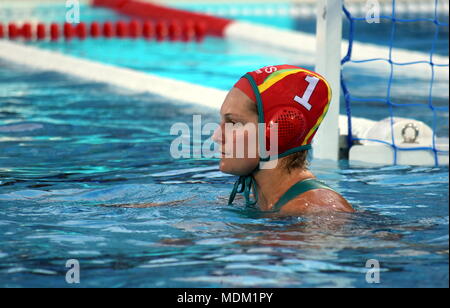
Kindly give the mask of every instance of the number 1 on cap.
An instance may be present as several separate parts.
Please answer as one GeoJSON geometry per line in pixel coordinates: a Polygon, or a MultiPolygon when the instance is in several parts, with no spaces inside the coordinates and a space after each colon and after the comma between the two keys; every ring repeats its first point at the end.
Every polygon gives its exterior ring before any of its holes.
{"type": "Polygon", "coordinates": [[[303,106],[309,111],[311,110],[312,106],[309,102],[310,99],[316,87],[320,80],[319,78],[311,76],[306,76],[306,80],[309,84],[303,96],[304,97],[295,96],[294,100],[303,106]]]}

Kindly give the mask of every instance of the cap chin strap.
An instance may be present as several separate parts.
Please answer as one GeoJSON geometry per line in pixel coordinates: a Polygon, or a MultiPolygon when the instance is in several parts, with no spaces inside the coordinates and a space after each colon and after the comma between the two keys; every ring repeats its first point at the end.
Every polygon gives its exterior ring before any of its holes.
{"type": "Polygon", "coordinates": [[[253,173],[259,170],[259,164],[249,175],[241,176],[238,179],[235,183],[232,191],[229,198],[228,205],[232,205],[237,193],[243,193],[246,203],[246,207],[256,207],[258,200],[258,194],[256,182],[253,176],[253,173]],[[253,202],[250,198],[250,194],[253,187],[254,198],[253,202]]]}
{"type": "MultiPolygon", "coordinates": [[[[260,170],[259,163],[256,168],[247,175],[239,177],[235,183],[232,191],[229,198],[228,205],[232,205],[232,204],[235,199],[237,193],[243,193],[246,202],[246,206],[251,207],[256,207],[258,200],[258,193],[256,181],[253,176],[254,173],[260,170]],[[255,195],[253,202],[250,198],[250,194],[253,187],[254,197],[255,195]]],[[[303,146],[292,149],[280,155],[278,155],[276,159],[282,158],[287,156],[293,153],[303,150],[309,150],[312,148],[310,144],[303,146]]],[[[265,160],[261,159],[261,161],[267,161],[267,159],[265,160]]]]}

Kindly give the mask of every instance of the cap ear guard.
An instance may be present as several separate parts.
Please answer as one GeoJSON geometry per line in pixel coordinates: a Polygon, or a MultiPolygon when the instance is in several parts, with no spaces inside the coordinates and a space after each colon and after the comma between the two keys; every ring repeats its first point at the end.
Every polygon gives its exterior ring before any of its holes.
{"type": "Polygon", "coordinates": [[[274,127],[274,124],[278,124],[278,148],[279,154],[283,153],[291,148],[293,144],[299,144],[304,138],[306,133],[307,123],[304,114],[296,108],[289,106],[284,106],[267,112],[267,118],[269,119],[266,124],[266,150],[272,152],[274,151],[270,147],[270,141],[271,131],[274,127]]]}

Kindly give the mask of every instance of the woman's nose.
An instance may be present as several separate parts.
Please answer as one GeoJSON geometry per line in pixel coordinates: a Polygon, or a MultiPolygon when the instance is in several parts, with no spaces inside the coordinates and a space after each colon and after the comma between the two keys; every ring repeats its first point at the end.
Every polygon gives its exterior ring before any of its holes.
{"type": "Polygon", "coordinates": [[[222,144],[222,129],[223,128],[219,127],[214,131],[212,138],[213,141],[218,144],[222,144]]]}

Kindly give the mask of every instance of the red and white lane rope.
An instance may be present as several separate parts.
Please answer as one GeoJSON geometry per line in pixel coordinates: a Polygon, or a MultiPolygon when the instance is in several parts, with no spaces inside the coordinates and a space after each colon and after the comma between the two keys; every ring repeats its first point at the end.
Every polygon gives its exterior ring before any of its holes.
{"type": "Polygon", "coordinates": [[[26,22],[24,23],[17,23],[11,22],[6,25],[0,24],[0,39],[5,38],[13,40],[22,39],[26,41],[35,40],[41,41],[45,40],[58,41],[62,39],[68,40],[77,39],[83,40],[89,38],[122,38],[120,39],[130,38],[134,39],[143,38],[148,40],[165,41],[181,41],[186,42],[195,41],[200,42],[204,40],[206,34],[207,24],[202,21],[195,21],[188,18],[183,20],[174,20],[144,21],[138,20],[110,22],[99,23],[99,22],[72,24],[67,23],[63,24],[52,23],[52,24],[26,22]]]}

